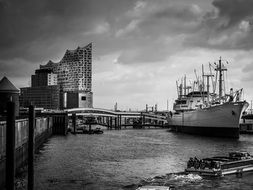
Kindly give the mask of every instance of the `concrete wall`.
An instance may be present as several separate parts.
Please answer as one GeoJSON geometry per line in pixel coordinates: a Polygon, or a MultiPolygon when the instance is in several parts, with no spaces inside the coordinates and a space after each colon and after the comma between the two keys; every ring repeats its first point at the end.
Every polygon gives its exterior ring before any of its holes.
{"type": "Polygon", "coordinates": [[[91,92],[79,92],[78,97],[78,107],[81,108],[92,108],[93,106],[93,93],[91,92]]]}
{"type": "MultiPolygon", "coordinates": [[[[15,141],[16,155],[15,153],[16,160],[15,167],[16,165],[16,170],[26,164],[26,162],[28,154],[28,143],[27,145],[28,137],[28,119],[22,119],[20,120],[16,120],[15,137],[15,141]]],[[[53,122],[53,118],[51,117],[42,117],[40,118],[36,118],[35,125],[35,150],[39,148],[39,147],[46,139],[52,135],[53,122]]],[[[4,121],[0,121],[0,189],[2,189],[4,185],[5,181],[5,164],[6,156],[5,158],[6,148],[6,122],[4,121]]]]}
{"type": "Polygon", "coordinates": [[[92,108],[93,106],[93,93],[91,92],[80,91],[78,92],[64,92],[62,96],[63,97],[62,100],[63,103],[62,104],[64,108],[69,108],[67,109],[74,108],[92,108]]]}

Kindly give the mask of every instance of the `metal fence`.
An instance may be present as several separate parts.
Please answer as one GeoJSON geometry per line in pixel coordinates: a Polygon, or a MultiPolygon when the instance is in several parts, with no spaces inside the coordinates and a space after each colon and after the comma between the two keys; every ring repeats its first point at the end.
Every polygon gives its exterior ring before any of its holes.
{"type": "MultiPolygon", "coordinates": [[[[17,148],[23,145],[23,144],[27,142],[28,138],[28,132],[29,124],[28,119],[20,119],[15,121],[15,148],[17,148]]],[[[34,128],[35,137],[38,136],[48,129],[51,128],[52,128],[52,118],[50,117],[46,118],[36,118],[35,121],[35,130],[34,128]]],[[[4,155],[5,157],[6,141],[6,121],[0,121],[0,160],[4,155]]]]}

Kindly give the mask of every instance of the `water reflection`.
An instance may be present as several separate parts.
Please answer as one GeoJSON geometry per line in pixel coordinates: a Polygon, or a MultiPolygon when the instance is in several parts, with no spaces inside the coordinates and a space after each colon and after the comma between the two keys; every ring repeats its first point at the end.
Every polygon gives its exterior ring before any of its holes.
{"type": "Polygon", "coordinates": [[[135,130],[105,131],[103,135],[69,135],[65,137],[55,136],[48,141],[37,157],[35,164],[35,189],[61,189],[59,190],[69,189],[135,189],[140,185],[144,185],[148,184],[155,185],[169,185],[177,189],[202,189],[206,188],[217,189],[249,189],[253,184],[250,179],[253,175],[245,175],[241,178],[232,177],[217,179],[206,179],[194,175],[174,174],[184,170],[187,160],[191,157],[196,156],[200,158],[218,155],[224,155],[230,151],[243,150],[253,153],[253,141],[251,136],[244,135],[238,140],[214,138],[202,137],[183,134],[178,134],[170,133],[164,130],[153,129],[155,130],[135,130]]]}

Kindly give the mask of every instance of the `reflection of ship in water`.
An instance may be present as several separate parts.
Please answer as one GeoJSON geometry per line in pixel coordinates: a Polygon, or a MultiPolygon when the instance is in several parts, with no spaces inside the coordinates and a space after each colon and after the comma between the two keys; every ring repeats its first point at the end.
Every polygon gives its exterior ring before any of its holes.
{"type": "Polygon", "coordinates": [[[174,104],[174,113],[169,114],[168,122],[174,132],[175,131],[196,134],[211,136],[239,138],[239,121],[244,110],[248,107],[248,103],[245,101],[241,101],[242,89],[234,91],[231,87],[229,94],[226,94],[225,83],[225,71],[228,71],[220,58],[218,64],[209,64],[210,73],[204,73],[204,68],[202,65],[202,77],[198,77],[196,73],[196,80],[189,87],[186,82],[186,76],[182,80],[180,86],[177,81],[177,85],[178,97],[174,104]],[[216,93],[216,89],[218,89],[218,93],[216,93]],[[215,74],[212,73],[214,69],[215,74]]]}

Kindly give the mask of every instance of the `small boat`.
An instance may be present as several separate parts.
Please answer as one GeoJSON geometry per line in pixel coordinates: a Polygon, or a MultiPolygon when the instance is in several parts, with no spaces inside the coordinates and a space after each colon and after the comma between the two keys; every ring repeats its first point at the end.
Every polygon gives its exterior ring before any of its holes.
{"type": "Polygon", "coordinates": [[[103,130],[102,132],[101,128],[95,128],[97,129],[93,130],[94,134],[103,134],[103,130]]]}
{"type": "Polygon", "coordinates": [[[170,190],[171,188],[167,186],[141,186],[143,187],[139,187],[135,190],[170,190]]]}
{"type": "Polygon", "coordinates": [[[190,159],[187,164],[187,168],[185,170],[186,173],[191,173],[198,174],[204,176],[217,176],[217,177],[231,174],[242,175],[242,173],[247,172],[253,171],[253,157],[247,152],[242,152],[237,151],[239,152],[231,152],[230,151],[229,156],[221,156],[223,157],[218,156],[209,158],[200,159],[194,158],[190,158],[190,159]]]}

